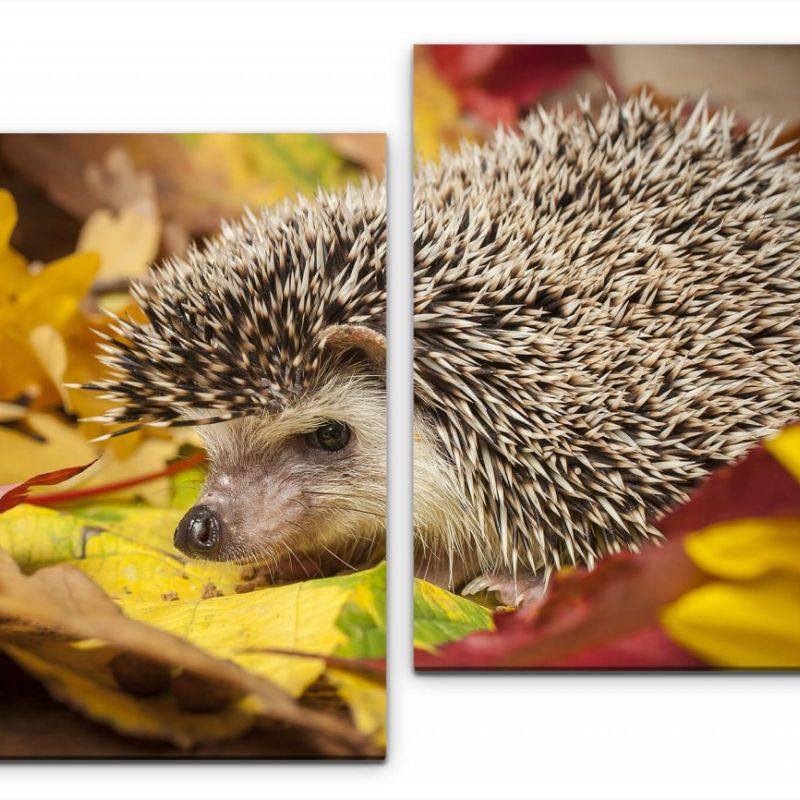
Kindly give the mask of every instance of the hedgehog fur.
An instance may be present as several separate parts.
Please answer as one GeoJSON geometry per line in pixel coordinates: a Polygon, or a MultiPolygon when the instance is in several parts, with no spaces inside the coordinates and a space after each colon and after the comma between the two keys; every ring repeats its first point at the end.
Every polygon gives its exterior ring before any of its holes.
{"type": "MultiPolygon", "coordinates": [[[[592,564],[601,554],[633,548],[658,535],[650,519],[676,503],[716,465],[739,458],[747,448],[797,416],[800,409],[800,160],[780,157],[773,145],[778,132],[762,121],[741,132],[731,112],[710,114],[703,100],[686,116],[682,107],[661,111],[645,93],[623,102],[610,99],[595,116],[583,100],[575,113],[537,111],[515,132],[501,130],[483,146],[465,144],[459,151],[419,167],[415,185],[415,385],[417,429],[436,444],[439,488],[418,501],[417,524],[430,528],[416,548],[433,560],[472,559],[472,571],[516,573],[519,563],[543,577],[565,564],[592,564]]],[[[432,467],[417,460],[417,474],[432,467]]]]}

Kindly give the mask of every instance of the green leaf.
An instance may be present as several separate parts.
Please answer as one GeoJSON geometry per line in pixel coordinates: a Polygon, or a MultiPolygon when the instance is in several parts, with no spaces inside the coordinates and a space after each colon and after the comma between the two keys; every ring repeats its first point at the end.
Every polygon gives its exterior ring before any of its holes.
{"type": "Polygon", "coordinates": [[[492,612],[477,603],[416,578],[414,589],[414,646],[424,650],[433,650],[437,645],[461,639],[472,631],[493,629],[492,612]]]}
{"type": "Polygon", "coordinates": [[[351,658],[383,658],[386,654],[386,567],[384,562],[372,569],[358,574],[360,579],[347,602],[343,607],[337,620],[337,627],[348,637],[346,642],[336,650],[336,655],[351,658]]]}

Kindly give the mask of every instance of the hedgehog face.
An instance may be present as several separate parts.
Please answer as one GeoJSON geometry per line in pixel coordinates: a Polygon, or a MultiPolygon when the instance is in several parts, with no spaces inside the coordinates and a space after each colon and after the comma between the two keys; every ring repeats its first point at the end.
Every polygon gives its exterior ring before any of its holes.
{"type": "Polygon", "coordinates": [[[327,574],[383,557],[385,521],[385,387],[375,378],[354,374],[332,378],[296,404],[274,415],[252,416],[202,428],[211,464],[209,474],[197,505],[190,509],[175,531],[175,546],[190,556],[210,560],[263,563],[277,578],[304,577],[304,573],[327,574]]]}

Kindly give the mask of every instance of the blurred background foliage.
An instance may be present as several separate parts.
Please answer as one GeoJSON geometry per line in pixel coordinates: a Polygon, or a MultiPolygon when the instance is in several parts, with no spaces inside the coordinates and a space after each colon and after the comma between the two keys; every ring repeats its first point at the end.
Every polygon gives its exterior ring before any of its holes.
{"type": "MultiPolygon", "coordinates": [[[[191,432],[147,430],[97,445],[89,441],[104,432],[98,424],[78,421],[102,413],[106,403],[89,392],[64,388],[64,383],[81,383],[102,377],[97,332],[108,327],[107,309],[121,315],[138,315],[127,291],[132,280],[146,279],[148,266],[158,259],[183,252],[191,241],[214,235],[222,219],[239,217],[245,207],[255,208],[323,188],[334,189],[385,173],[385,136],[368,134],[220,134],[0,134],[0,454],[0,484],[19,482],[38,473],[99,458],[98,463],[59,488],[59,492],[103,486],[160,471],[199,442],[191,432]]],[[[173,485],[166,476],[112,492],[106,499],[142,499],[156,505],[169,505],[173,485]]]]}
{"type": "Polygon", "coordinates": [[[532,45],[424,45],[415,47],[414,72],[414,122],[415,148],[420,158],[437,158],[442,147],[453,149],[462,138],[481,142],[498,125],[513,126],[537,105],[550,109],[559,104],[566,110],[576,107],[576,95],[589,95],[595,106],[604,100],[608,86],[621,98],[646,86],[654,91],[660,104],[671,105],[680,97],[686,97],[690,105],[708,91],[710,107],[735,109],[744,125],[766,114],[774,123],[787,122],[783,141],[800,136],[800,94],[795,76],[800,72],[800,46],[736,46],[532,45]]]}

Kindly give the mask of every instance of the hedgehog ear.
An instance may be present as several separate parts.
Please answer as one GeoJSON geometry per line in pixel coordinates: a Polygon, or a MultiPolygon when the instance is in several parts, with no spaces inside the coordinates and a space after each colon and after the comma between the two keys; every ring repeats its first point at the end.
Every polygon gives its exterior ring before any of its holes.
{"type": "Polygon", "coordinates": [[[342,354],[352,353],[358,358],[367,362],[382,371],[385,369],[386,355],[386,341],[384,335],[366,326],[345,324],[329,326],[323,330],[319,338],[320,350],[342,354]]]}

